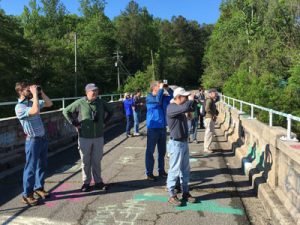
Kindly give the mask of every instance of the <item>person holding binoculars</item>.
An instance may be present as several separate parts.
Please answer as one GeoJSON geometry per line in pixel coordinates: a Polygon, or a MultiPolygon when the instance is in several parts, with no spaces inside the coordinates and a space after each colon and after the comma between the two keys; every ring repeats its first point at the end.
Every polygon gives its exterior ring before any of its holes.
{"type": "Polygon", "coordinates": [[[77,100],[68,106],[63,111],[63,115],[76,129],[78,133],[78,148],[81,156],[82,172],[82,176],[83,184],[81,188],[82,193],[91,191],[90,182],[91,184],[92,174],[95,182],[94,189],[100,190],[106,187],[101,176],[101,162],[103,155],[104,137],[103,139],[104,127],[113,114],[112,106],[103,100],[98,98],[99,90],[95,84],[91,83],[85,86],[86,97],[77,100]]]}
{"type": "Polygon", "coordinates": [[[44,126],[40,116],[40,110],[44,107],[52,107],[52,102],[38,85],[29,85],[26,81],[16,82],[15,89],[19,97],[17,105],[15,107],[15,113],[21,124],[26,137],[25,146],[25,150],[26,160],[23,175],[23,185],[22,202],[31,206],[38,204],[38,199],[34,198],[34,193],[43,199],[51,196],[48,192],[44,190],[45,174],[47,166],[48,142],[46,135],[44,126]]]}

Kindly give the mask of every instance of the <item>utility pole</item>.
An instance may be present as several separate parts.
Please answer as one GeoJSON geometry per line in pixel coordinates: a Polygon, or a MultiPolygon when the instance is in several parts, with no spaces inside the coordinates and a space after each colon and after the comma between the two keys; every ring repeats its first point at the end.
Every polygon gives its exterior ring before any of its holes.
{"type": "Polygon", "coordinates": [[[153,81],[156,80],[155,77],[155,72],[154,61],[153,56],[153,52],[151,49],[151,59],[152,63],[153,75],[152,74],[153,78],[152,76],[153,81]]]}
{"type": "Polygon", "coordinates": [[[118,91],[120,91],[120,70],[119,65],[121,56],[120,55],[121,51],[120,53],[118,49],[115,54],[114,52],[115,56],[116,54],[117,61],[115,63],[115,67],[117,67],[117,77],[118,91]]]}
{"type": "Polygon", "coordinates": [[[73,60],[75,60],[74,64],[75,80],[75,97],[77,97],[77,36],[76,31],[74,35],[74,39],[75,47],[74,45],[75,49],[75,53],[74,56],[75,54],[75,59],[73,60]]]}

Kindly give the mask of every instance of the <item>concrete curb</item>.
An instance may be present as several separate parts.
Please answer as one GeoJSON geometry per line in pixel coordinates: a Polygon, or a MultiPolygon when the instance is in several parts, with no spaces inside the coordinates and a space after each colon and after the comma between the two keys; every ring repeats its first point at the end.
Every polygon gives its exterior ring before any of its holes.
{"type": "Polygon", "coordinates": [[[279,199],[276,195],[266,183],[262,183],[264,184],[259,184],[258,189],[258,194],[257,192],[258,197],[261,201],[265,209],[272,220],[273,224],[276,225],[295,225],[296,223],[291,217],[289,213],[285,208],[279,199]]]}

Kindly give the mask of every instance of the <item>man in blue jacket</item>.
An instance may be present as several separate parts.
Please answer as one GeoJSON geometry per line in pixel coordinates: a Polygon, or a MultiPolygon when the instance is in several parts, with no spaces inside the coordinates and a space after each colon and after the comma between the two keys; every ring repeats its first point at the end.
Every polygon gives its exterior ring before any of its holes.
{"type": "Polygon", "coordinates": [[[164,84],[157,81],[153,81],[150,86],[152,92],[148,94],[146,98],[147,114],[146,120],[147,128],[147,144],[145,160],[146,167],[146,171],[147,179],[155,181],[156,177],[153,175],[154,163],[154,158],[153,156],[156,145],[158,150],[158,172],[160,177],[166,178],[167,174],[165,170],[164,160],[166,152],[166,118],[163,106],[164,96],[164,90],[166,89],[169,93],[169,95],[173,95],[173,91],[164,84]]]}

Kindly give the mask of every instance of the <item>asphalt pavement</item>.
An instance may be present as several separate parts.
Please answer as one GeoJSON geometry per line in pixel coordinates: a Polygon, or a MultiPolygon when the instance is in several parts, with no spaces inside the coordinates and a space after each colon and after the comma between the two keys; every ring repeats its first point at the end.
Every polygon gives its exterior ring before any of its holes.
{"type": "MultiPolygon", "coordinates": [[[[79,225],[83,224],[96,225],[108,224],[129,225],[140,224],[171,225],[208,224],[214,225],[257,224],[272,224],[269,219],[249,182],[243,174],[241,169],[233,160],[228,144],[218,129],[214,145],[217,152],[210,154],[203,154],[203,140],[204,130],[198,129],[198,137],[199,143],[190,143],[190,150],[191,179],[190,186],[192,195],[197,198],[197,203],[193,204],[187,203],[180,207],[171,206],[168,202],[168,194],[166,190],[166,180],[162,178],[155,182],[146,180],[145,169],[146,130],[144,122],[142,128],[143,136],[126,138],[124,125],[119,125],[108,131],[105,135],[105,142],[104,157],[102,161],[102,175],[105,182],[109,183],[108,190],[96,190],[86,193],[80,192],[81,182],[81,170],[78,150],[76,146],[51,157],[49,161],[49,168],[46,181],[46,189],[51,191],[51,199],[41,200],[38,206],[29,207],[21,203],[22,181],[22,170],[1,180],[0,181],[0,224],[32,225],[79,225]]],[[[168,167],[168,158],[166,157],[166,167],[168,167]]],[[[153,174],[157,175],[156,169],[153,174]]]]}

